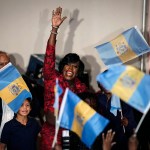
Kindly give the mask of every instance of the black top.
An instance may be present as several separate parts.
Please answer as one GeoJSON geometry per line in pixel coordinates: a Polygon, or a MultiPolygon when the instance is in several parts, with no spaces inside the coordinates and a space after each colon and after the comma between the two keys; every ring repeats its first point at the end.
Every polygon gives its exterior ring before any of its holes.
{"type": "Polygon", "coordinates": [[[37,136],[40,131],[41,128],[37,121],[33,118],[28,118],[28,121],[26,125],[24,125],[19,122],[18,122],[15,118],[5,123],[4,127],[2,131],[1,140],[1,142],[7,145],[7,150],[36,150],[36,146],[37,136]]]}
{"type": "Polygon", "coordinates": [[[96,96],[98,96],[98,112],[102,115],[110,120],[110,122],[108,126],[107,125],[107,130],[110,129],[111,129],[116,132],[114,139],[115,142],[118,142],[112,148],[112,150],[114,149],[117,150],[119,149],[124,150],[124,149],[126,150],[127,149],[126,145],[127,147],[128,138],[133,134],[133,130],[136,128],[136,124],[132,107],[131,107],[127,104],[125,102],[121,101],[121,107],[123,116],[127,118],[128,120],[128,124],[125,128],[125,134],[123,128],[121,121],[121,112],[117,111],[117,116],[110,112],[111,106],[111,99],[107,100],[107,96],[104,94],[100,93],[96,96]]]}

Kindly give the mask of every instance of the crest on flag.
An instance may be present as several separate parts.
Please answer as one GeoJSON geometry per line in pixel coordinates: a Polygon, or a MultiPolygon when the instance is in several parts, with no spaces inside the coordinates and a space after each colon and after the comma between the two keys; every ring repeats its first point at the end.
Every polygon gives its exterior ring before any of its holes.
{"type": "Polygon", "coordinates": [[[123,41],[122,43],[118,43],[116,46],[115,44],[116,48],[116,54],[119,56],[127,52],[128,48],[123,41]]]}
{"type": "Polygon", "coordinates": [[[21,91],[21,87],[17,84],[13,84],[13,85],[8,86],[10,92],[15,96],[19,95],[20,91],[21,91]]]}
{"type": "Polygon", "coordinates": [[[123,86],[125,87],[132,88],[134,86],[135,86],[136,81],[128,75],[127,74],[125,75],[121,78],[120,77],[120,81],[121,81],[123,86]]]}

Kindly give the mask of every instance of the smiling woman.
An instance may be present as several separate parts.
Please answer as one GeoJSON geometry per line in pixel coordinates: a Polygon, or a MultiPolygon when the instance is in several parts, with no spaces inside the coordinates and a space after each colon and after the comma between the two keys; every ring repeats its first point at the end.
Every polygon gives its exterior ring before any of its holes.
{"type": "MultiPolygon", "coordinates": [[[[78,77],[84,70],[84,65],[80,58],[77,54],[73,53],[70,53],[65,56],[60,62],[58,68],[59,72],[55,70],[55,47],[56,41],[57,31],[59,27],[66,18],[66,17],[61,18],[62,8],[58,7],[52,14],[52,30],[48,41],[47,46],[45,57],[43,70],[44,80],[44,87],[45,91],[44,96],[44,109],[46,117],[46,121],[43,126],[42,128],[41,135],[41,150],[48,150],[52,148],[52,143],[54,138],[55,130],[55,121],[54,110],[53,106],[55,97],[54,91],[55,81],[56,83],[56,78],[58,78],[60,87],[63,89],[63,93],[60,97],[59,102],[59,107],[61,104],[63,95],[67,87],[72,91],[75,93],[79,93],[87,91],[87,89],[86,85],[79,80],[78,77]]],[[[61,127],[58,133],[57,146],[61,150],[62,148],[61,143],[62,133],[62,129],[61,127]]]]}

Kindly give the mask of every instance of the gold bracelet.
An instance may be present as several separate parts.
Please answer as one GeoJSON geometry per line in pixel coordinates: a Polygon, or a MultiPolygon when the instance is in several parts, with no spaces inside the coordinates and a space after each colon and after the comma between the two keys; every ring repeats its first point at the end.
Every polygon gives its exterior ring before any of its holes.
{"type": "Polygon", "coordinates": [[[60,27],[56,26],[52,26],[52,28],[58,29],[60,27]]]}
{"type": "Polygon", "coordinates": [[[57,35],[58,33],[51,30],[51,33],[57,35]]]}

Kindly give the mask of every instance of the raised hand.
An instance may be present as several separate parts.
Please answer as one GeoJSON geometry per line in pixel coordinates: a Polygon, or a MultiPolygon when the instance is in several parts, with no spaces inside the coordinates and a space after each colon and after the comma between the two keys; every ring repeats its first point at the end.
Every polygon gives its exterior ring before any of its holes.
{"type": "Polygon", "coordinates": [[[102,137],[103,144],[102,146],[103,148],[103,150],[111,150],[112,146],[117,143],[115,142],[113,142],[113,137],[114,139],[115,132],[112,132],[112,130],[108,130],[106,136],[105,136],[103,132],[102,137]]]}
{"type": "Polygon", "coordinates": [[[55,12],[53,9],[52,16],[52,26],[55,27],[59,27],[62,23],[67,17],[65,16],[66,17],[61,17],[62,12],[62,8],[61,7],[57,7],[59,8],[56,8],[55,12]]]}
{"type": "Polygon", "coordinates": [[[56,43],[56,35],[58,34],[57,31],[59,27],[62,23],[67,17],[63,17],[62,19],[61,15],[62,13],[62,9],[63,8],[60,7],[56,8],[55,12],[53,9],[52,16],[52,20],[51,18],[52,24],[52,28],[51,33],[49,39],[49,45],[53,45],[53,47],[56,43]]]}

